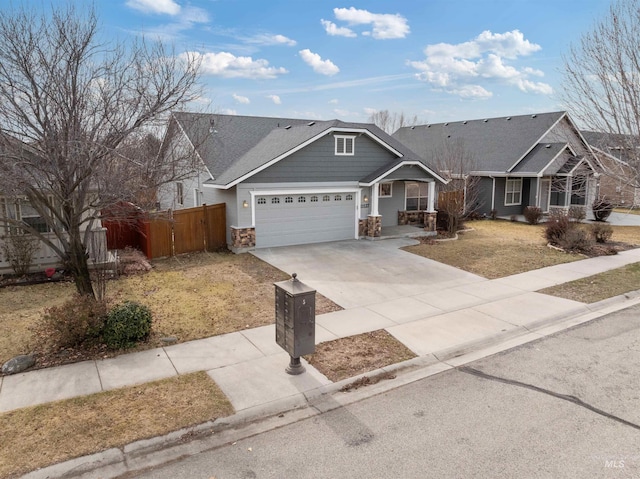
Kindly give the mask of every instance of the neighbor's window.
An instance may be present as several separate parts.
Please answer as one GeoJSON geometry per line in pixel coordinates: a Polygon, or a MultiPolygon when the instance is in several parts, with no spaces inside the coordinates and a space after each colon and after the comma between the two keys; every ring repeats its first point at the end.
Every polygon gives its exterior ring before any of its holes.
{"type": "MultiPolygon", "coordinates": [[[[51,230],[46,222],[35,209],[26,198],[21,198],[14,201],[10,201],[5,198],[0,198],[0,216],[24,222],[40,233],[50,232],[51,230]]],[[[5,233],[17,234],[28,233],[17,227],[5,225],[4,229],[5,233]]],[[[53,204],[53,198],[49,197],[50,204],[53,204]]]]}
{"type": "Polygon", "coordinates": [[[428,209],[428,183],[407,182],[406,185],[406,202],[405,209],[408,211],[423,211],[428,209]]]}
{"type": "Polygon", "coordinates": [[[176,182],[176,203],[180,205],[184,205],[184,186],[182,182],[178,182],[177,184],[176,182]]]}
{"type": "Polygon", "coordinates": [[[354,147],[355,137],[351,136],[341,136],[335,135],[335,155],[345,155],[354,156],[354,147]]]}
{"type": "Polygon", "coordinates": [[[392,183],[380,183],[378,186],[378,195],[380,198],[387,197],[392,197],[392,183]]]}
{"type": "Polygon", "coordinates": [[[522,190],[522,178],[506,178],[505,197],[505,206],[519,205],[521,204],[522,190]]]}

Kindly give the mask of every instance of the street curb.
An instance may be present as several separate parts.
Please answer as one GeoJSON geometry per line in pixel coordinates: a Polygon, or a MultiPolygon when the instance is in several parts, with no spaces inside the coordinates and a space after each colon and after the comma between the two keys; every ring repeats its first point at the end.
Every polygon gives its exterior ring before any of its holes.
{"type": "Polygon", "coordinates": [[[455,368],[460,366],[551,335],[640,303],[640,290],[586,305],[560,317],[554,316],[534,324],[533,328],[518,327],[500,334],[398,363],[262,405],[243,410],[233,415],[171,432],[162,436],[136,441],[121,448],[111,448],[101,452],[55,464],[23,475],[21,479],[115,479],[127,473],[140,472],[226,445],[324,413],[389,391],[455,368]],[[380,380],[374,384],[356,388],[344,393],[342,389],[364,377],[380,380]]]}

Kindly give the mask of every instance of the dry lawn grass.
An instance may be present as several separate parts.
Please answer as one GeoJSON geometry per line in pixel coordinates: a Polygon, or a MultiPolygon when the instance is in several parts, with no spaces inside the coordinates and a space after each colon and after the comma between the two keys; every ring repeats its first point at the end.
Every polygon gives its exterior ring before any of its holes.
{"type": "MultiPolygon", "coordinates": [[[[237,255],[226,253],[198,253],[154,262],[154,270],[145,274],[121,277],[108,283],[108,295],[112,304],[127,300],[136,300],[150,307],[154,320],[150,340],[133,350],[161,346],[161,337],[174,336],[181,342],[274,323],[274,282],[288,279],[288,275],[249,254],[237,255]]],[[[46,361],[34,329],[47,307],[60,304],[71,297],[75,289],[72,283],[49,283],[38,285],[0,288],[0,364],[19,354],[37,352],[43,359],[40,363],[55,364],[57,359],[48,357],[46,361]]],[[[317,314],[341,309],[337,305],[318,294],[317,314]]],[[[58,360],[63,362],[71,356],[67,355],[58,360]]],[[[79,360],[83,355],[76,355],[79,360]]]]}
{"type": "Polygon", "coordinates": [[[200,372],[134,387],[126,388],[54,403],[22,409],[0,415],[0,429],[2,433],[0,444],[0,477],[10,477],[41,467],[113,447],[120,447],[133,441],[165,434],[171,431],[230,415],[234,412],[232,406],[216,385],[204,372],[200,372]]]}
{"type": "Polygon", "coordinates": [[[386,366],[416,357],[414,353],[384,330],[375,331],[338,339],[316,345],[316,352],[312,355],[304,356],[307,361],[331,380],[335,382],[386,366]]]}
{"type": "Polygon", "coordinates": [[[543,233],[543,226],[497,220],[480,220],[466,223],[473,230],[459,234],[459,240],[421,244],[404,248],[409,252],[441,262],[490,279],[494,279],[557,264],[569,262],[584,258],[583,256],[564,253],[548,248],[543,233]]]}
{"type": "Polygon", "coordinates": [[[640,263],[635,263],[628,266],[567,283],[541,290],[538,292],[586,303],[592,303],[615,296],[627,293],[633,291],[640,290],[640,263]]]}

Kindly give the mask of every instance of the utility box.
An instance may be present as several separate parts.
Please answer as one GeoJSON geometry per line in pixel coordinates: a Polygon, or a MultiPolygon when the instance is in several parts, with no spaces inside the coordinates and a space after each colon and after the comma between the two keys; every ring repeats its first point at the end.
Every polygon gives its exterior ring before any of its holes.
{"type": "Polygon", "coordinates": [[[316,291],[298,280],[295,272],[290,280],[275,283],[276,337],[276,343],[284,349],[292,358],[292,363],[287,371],[293,374],[297,373],[289,371],[292,366],[299,365],[300,356],[315,353],[315,297],[316,291]]]}

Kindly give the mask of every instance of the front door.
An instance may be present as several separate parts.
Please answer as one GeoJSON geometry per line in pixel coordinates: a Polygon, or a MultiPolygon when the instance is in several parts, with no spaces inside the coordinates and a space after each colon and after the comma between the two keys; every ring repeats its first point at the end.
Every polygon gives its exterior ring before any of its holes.
{"type": "Polygon", "coordinates": [[[550,200],[551,178],[542,178],[540,181],[540,186],[539,205],[543,213],[548,213],[549,210],[550,200]]]}

